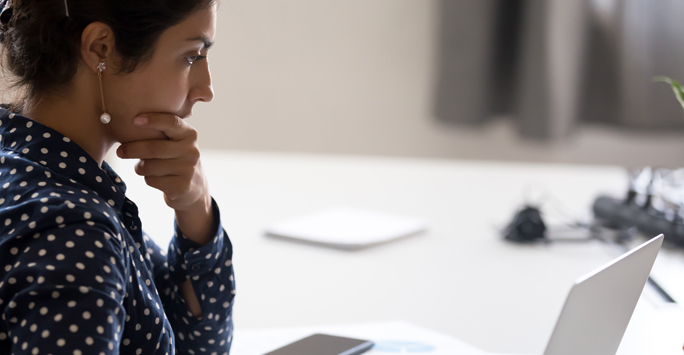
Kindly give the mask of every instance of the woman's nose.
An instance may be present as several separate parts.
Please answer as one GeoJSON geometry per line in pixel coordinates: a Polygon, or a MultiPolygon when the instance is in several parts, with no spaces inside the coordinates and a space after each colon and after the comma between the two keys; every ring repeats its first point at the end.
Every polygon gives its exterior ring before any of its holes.
{"type": "Polygon", "coordinates": [[[209,68],[208,60],[205,58],[202,68],[201,73],[197,73],[199,74],[196,82],[193,86],[189,94],[190,101],[195,102],[201,101],[204,102],[211,102],[214,97],[214,93],[212,84],[211,75],[209,68]]]}
{"type": "Polygon", "coordinates": [[[202,87],[203,88],[198,89],[199,92],[195,101],[210,102],[212,101],[214,97],[214,93],[213,88],[211,84],[210,84],[202,87]]]}

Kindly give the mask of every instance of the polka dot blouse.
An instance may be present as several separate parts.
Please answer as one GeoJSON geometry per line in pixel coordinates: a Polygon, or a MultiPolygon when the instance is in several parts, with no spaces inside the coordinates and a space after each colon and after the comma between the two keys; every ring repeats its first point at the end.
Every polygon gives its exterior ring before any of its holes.
{"type": "MultiPolygon", "coordinates": [[[[126,186],[105,162],[101,167],[83,149],[58,132],[25,117],[0,109],[0,300],[0,354],[70,354],[160,354],[229,354],[233,328],[231,315],[235,291],[232,263],[232,244],[218,222],[216,237],[204,246],[185,238],[177,227],[167,251],[162,250],[143,232],[136,205],[125,196],[126,186]],[[198,318],[191,314],[182,296],[181,285],[190,279],[201,306],[204,317],[198,318]]],[[[215,220],[220,221],[219,209],[213,202],[215,220]]]]}

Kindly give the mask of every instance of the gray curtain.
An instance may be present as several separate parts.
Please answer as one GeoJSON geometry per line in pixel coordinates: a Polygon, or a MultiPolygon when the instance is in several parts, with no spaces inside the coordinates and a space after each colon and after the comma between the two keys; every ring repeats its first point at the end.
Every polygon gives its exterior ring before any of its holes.
{"type": "MultiPolygon", "coordinates": [[[[652,77],[658,75],[670,76],[680,81],[684,80],[684,0],[631,0],[618,2],[614,13],[613,24],[606,25],[603,30],[613,36],[616,43],[617,53],[613,59],[618,69],[616,123],[622,126],[641,129],[652,129],[667,130],[684,128],[684,112],[675,99],[669,86],[663,83],[653,85],[652,77]],[[617,28],[617,33],[610,32],[612,28],[617,28]]],[[[608,76],[603,82],[611,82],[608,76]]]]}
{"type": "Polygon", "coordinates": [[[489,118],[492,106],[492,100],[501,92],[489,93],[496,88],[494,72],[494,55],[497,18],[497,10],[501,4],[500,0],[450,1],[442,0],[440,4],[440,59],[438,73],[438,85],[436,101],[436,116],[443,121],[471,124],[480,124],[489,118]]]}
{"type": "Polygon", "coordinates": [[[540,139],[553,139],[565,137],[581,122],[607,124],[630,129],[658,129],[667,130],[684,128],[684,115],[666,84],[653,84],[652,76],[667,75],[684,81],[684,0],[444,0],[441,2],[440,55],[435,112],[439,120],[462,124],[476,125],[484,123],[495,114],[508,114],[516,120],[520,133],[524,136],[540,139]]]}

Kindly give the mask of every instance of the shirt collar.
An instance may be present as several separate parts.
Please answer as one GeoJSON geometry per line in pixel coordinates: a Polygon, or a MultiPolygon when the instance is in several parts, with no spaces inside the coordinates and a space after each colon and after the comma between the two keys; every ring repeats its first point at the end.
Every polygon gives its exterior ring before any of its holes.
{"type": "Polygon", "coordinates": [[[0,108],[0,147],[5,151],[11,151],[24,156],[44,166],[57,174],[68,177],[73,183],[80,183],[92,190],[118,211],[122,208],[125,198],[126,187],[123,181],[105,161],[100,168],[96,161],[78,145],[62,134],[53,129],[21,115],[10,113],[7,109],[0,108]]]}

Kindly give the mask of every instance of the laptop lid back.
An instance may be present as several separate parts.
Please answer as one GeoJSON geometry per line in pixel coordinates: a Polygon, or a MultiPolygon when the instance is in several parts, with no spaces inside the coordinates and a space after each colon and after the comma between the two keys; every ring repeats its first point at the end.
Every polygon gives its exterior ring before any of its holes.
{"type": "Polygon", "coordinates": [[[577,280],[570,291],[546,349],[543,355],[608,355],[616,353],[663,241],[662,234],[626,253],[602,267],[577,280]]]}

